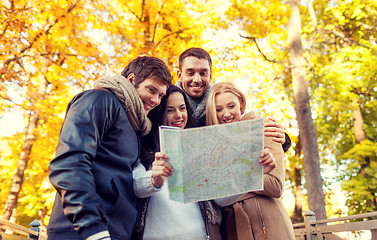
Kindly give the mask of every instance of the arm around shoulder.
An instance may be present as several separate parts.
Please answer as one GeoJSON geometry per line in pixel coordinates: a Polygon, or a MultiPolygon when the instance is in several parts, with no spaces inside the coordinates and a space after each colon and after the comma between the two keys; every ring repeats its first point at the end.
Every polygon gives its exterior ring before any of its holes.
{"type": "Polygon", "coordinates": [[[270,149],[270,151],[275,159],[276,163],[276,167],[269,173],[263,175],[264,187],[264,191],[257,191],[256,193],[274,198],[278,198],[282,196],[284,189],[285,178],[285,174],[284,153],[281,144],[276,142],[272,138],[274,137],[264,137],[264,146],[270,149]]]}

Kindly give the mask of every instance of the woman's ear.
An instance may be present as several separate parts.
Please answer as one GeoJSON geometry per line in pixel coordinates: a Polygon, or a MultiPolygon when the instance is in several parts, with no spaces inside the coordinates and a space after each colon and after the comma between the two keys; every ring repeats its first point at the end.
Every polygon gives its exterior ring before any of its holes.
{"type": "Polygon", "coordinates": [[[243,99],[239,99],[240,101],[240,106],[241,114],[244,114],[246,108],[245,101],[244,103],[243,99]]]}

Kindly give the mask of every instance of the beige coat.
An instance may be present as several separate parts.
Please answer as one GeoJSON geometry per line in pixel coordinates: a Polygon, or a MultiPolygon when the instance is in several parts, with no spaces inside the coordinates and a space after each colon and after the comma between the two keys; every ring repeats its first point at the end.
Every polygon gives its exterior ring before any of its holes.
{"type": "Polygon", "coordinates": [[[271,137],[265,137],[265,147],[269,147],[277,163],[276,168],[269,173],[263,175],[264,187],[263,191],[250,192],[245,195],[233,205],[222,208],[223,217],[222,228],[223,238],[231,240],[235,239],[244,240],[261,240],[265,239],[272,240],[294,240],[294,230],[290,219],[283,205],[281,198],[284,190],[285,174],[285,166],[283,157],[284,153],[281,144],[274,142],[271,137]]]}

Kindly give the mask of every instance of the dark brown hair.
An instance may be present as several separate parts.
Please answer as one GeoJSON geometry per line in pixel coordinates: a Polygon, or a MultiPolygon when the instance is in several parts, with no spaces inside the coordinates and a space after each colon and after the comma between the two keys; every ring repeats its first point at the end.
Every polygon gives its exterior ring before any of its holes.
{"type": "Polygon", "coordinates": [[[130,62],[120,74],[126,78],[132,73],[135,75],[134,80],[134,86],[136,87],[147,78],[156,77],[160,78],[166,85],[170,86],[172,78],[169,70],[165,63],[160,59],[155,57],[147,56],[140,56],[130,62]]]}
{"type": "Polygon", "coordinates": [[[209,64],[210,70],[212,73],[212,60],[208,52],[201,48],[190,48],[186,50],[179,56],[179,70],[182,71],[182,68],[183,62],[186,57],[191,57],[189,56],[195,57],[199,59],[205,59],[207,60],[209,64]]]}
{"type": "Polygon", "coordinates": [[[175,92],[178,92],[182,94],[186,106],[187,114],[187,123],[185,128],[195,127],[195,121],[194,121],[189,103],[185,94],[181,89],[173,85],[168,88],[165,96],[162,99],[160,105],[150,111],[148,115],[149,119],[153,122],[152,129],[149,134],[141,139],[141,144],[142,148],[141,155],[141,163],[148,169],[149,165],[153,162],[155,152],[160,151],[159,138],[159,127],[165,123],[167,112],[167,101],[170,95],[175,92]]]}

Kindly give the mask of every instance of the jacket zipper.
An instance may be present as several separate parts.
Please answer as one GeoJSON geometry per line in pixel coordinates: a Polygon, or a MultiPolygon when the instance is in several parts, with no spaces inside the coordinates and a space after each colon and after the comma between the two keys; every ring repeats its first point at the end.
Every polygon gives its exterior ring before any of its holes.
{"type": "Polygon", "coordinates": [[[264,235],[264,239],[267,239],[267,230],[264,223],[262,215],[262,213],[259,202],[257,198],[258,197],[255,197],[256,209],[257,207],[258,214],[260,221],[261,225],[264,235]]]}
{"type": "Polygon", "coordinates": [[[209,234],[209,228],[207,220],[208,216],[207,215],[207,207],[205,203],[206,202],[199,202],[198,204],[201,211],[202,218],[204,222],[205,226],[206,234],[206,240],[210,240],[211,238],[209,234]],[[205,216],[203,216],[203,211],[204,213],[205,216]]]}

